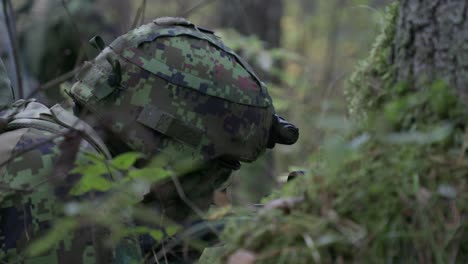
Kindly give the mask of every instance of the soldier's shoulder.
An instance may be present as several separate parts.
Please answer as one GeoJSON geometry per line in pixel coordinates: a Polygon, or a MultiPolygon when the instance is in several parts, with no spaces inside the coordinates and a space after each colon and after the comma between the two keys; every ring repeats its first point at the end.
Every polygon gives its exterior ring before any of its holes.
{"type": "Polygon", "coordinates": [[[59,153],[59,148],[58,146],[61,141],[55,134],[47,131],[35,128],[20,128],[0,134],[0,171],[3,176],[1,182],[5,185],[14,190],[27,188],[32,185],[36,184],[40,181],[39,177],[32,177],[35,175],[48,173],[52,170],[54,162],[59,153]]]}
{"type": "MultiPolygon", "coordinates": [[[[46,254],[38,256],[27,256],[27,249],[33,241],[41,237],[50,230],[50,226],[58,219],[63,216],[63,202],[76,198],[69,195],[69,191],[80,175],[75,174],[71,171],[75,162],[83,157],[85,152],[95,152],[94,148],[80,137],[79,133],[70,129],[55,131],[54,123],[47,125],[47,118],[40,119],[41,114],[47,114],[49,108],[35,102],[23,108],[18,104],[19,109],[14,110],[11,114],[3,113],[3,117],[11,117],[0,128],[0,199],[1,203],[0,208],[0,260],[6,263],[61,263],[63,259],[73,256],[77,263],[88,263],[89,253],[95,246],[93,241],[94,235],[92,230],[81,231],[78,236],[72,235],[63,239],[46,254]],[[66,251],[61,245],[69,245],[66,251]],[[69,163],[64,167],[64,161],[69,163]]],[[[89,263],[99,263],[100,257],[92,255],[89,263]]],[[[111,259],[111,251],[102,252],[102,258],[111,259]]],[[[0,122],[2,117],[0,112],[0,122]]]]}
{"type": "Polygon", "coordinates": [[[0,112],[0,119],[3,119],[3,131],[0,127],[0,183],[5,187],[12,190],[23,190],[47,180],[47,178],[54,170],[57,165],[58,160],[61,156],[68,155],[69,163],[74,163],[74,160],[80,158],[84,152],[96,152],[93,146],[80,137],[79,133],[75,133],[75,139],[69,137],[73,131],[54,121],[52,117],[50,109],[41,104],[35,102],[29,103],[25,102],[26,106],[19,103],[8,110],[10,113],[0,112]]]}

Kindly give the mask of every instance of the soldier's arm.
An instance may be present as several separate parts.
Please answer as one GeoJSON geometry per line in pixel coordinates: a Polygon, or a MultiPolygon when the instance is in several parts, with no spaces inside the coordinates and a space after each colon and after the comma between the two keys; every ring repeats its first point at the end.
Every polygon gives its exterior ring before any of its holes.
{"type": "Polygon", "coordinates": [[[103,246],[105,233],[92,228],[85,228],[57,242],[52,249],[39,256],[28,256],[27,249],[32,243],[50,230],[55,220],[63,216],[62,204],[65,200],[70,199],[67,195],[72,183],[71,179],[64,179],[65,184],[57,185],[52,183],[50,177],[55,173],[56,163],[60,156],[60,146],[62,139],[55,134],[32,128],[23,128],[7,132],[0,135],[0,150],[9,154],[7,159],[4,155],[3,161],[4,165],[0,170],[0,182],[2,189],[2,201],[0,207],[0,259],[5,262],[10,263],[18,262],[23,263],[63,263],[72,260],[76,263],[108,263],[112,257],[112,253],[103,246]]]}

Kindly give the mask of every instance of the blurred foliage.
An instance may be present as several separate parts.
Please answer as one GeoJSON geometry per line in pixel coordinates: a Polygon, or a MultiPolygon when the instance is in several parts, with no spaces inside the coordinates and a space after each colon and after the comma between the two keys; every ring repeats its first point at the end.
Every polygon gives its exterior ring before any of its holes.
{"type": "Polygon", "coordinates": [[[334,118],[326,118],[323,126],[333,132],[323,141],[322,150],[309,157],[309,171],[304,177],[294,180],[265,200],[268,204],[257,216],[241,223],[233,221],[223,235],[225,246],[224,258],[209,263],[221,263],[243,259],[247,254],[251,260],[238,263],[465,263],[468,259],[466,216],[468,212],[466,144],[467,139],[465,130],[468,113],[462,101],[453,94],[451,88],[440,81],[436,81],[423,90],[412,89],[410,84],[398,84],[386,82],[393,69],[388,65],[382,64],[390,54],[386,50],[389,34],[393,34],[397,5],[392,5],[387,12],[387,24],[379,37],[369,58],[358,69],[351,82],[350,87],[356,96],[368,92],[370,81],[383,91],[383,97],[360,97],[361,103],[353,105],[356,113],[365,113],[367,118],[357,118],[358,122],[343,122],[347,125],[337,126],[334,118]],[[291,197],[298,199],[296,204],[291,202],[291,197]],[[372,104],[366,104],[365,99],[371,100],[372,104]]]}
{"type": "MultiPolygon", "coordinates": [[[[115,1],[115,6],[131,6],[119,28],[122,33],[131,27],[138,8],[142,11],[136,25],[151,21],[154,17],[181,15],[186,16],[196,24],[216,29],[216,34],[256,68],[269,74],[268,86],[278,112],[301,129],[301,139],[295,146],[278,146],[254,164],[243,164],[243,168],[235,174],[231,191],[237,205],[255,204],[262,199],[266,203],[287,197],[299,197],[304,201],[287,210],[264,209],[253,219],[236,219],[223,235],[228,251],[224,253],[224,261],[243,248],[260,263],[276,263],[387,262],[423,262],[447,263],[455,258],[467,260],[466,222],[463,217],[467,209],[466,183],[467,163],[463,155],[467,147],[467,136],[461,127],[468,116],[463,106],[443,82],[435,82],[422,92],[417,92],[407,83],[394,83],[392,67],[389,63],[390,45],[393,38],[397,8],[393,6],[385,15],[381,8],[390,1],[364,0],[291,0],[285,1],[281,25],[281,45],[273,49],[256,35],[244,36],[234,29],[220,27],[216,1],[189,0],[169,1],[115,1]],[[279,180],[293,170],[304,170],[307,174],[285,185],[279,180]],[[368,55],[370,50],[370,56],[356,66],[358,60],[368,55]],[[373,46],[374,36],[380,32],[373,46]],[[266,175],[271,169],[273,177],[266,175]],[[273,195],[263,198],[273,190],[273,195]]],[[[134,163],[142,156],[136,153],[129,153],[108,161],[90,154],[88,162],[77,165],[75,171],[85,175],[73,191],[78,196],[92,191],[109,192],[89,202],[63,205],[66,215],[44,239],[32,246],[32,253],[40,253],[69,231],[85,224],[107,226],[113,234],[111,244],[128,235],[149,233],[158,241],[164,236],[159,229],[126,226],[130,215],[140,220],[161,225],[161,216],[146,208],[134,205],[152,183],[168,180],[175,175],[173,170],[163,169],[161,160],[143,169],[133,168],[134,163]],[[120,179],[115,182],[108,181],[109,172],[120,179]],[[132,213],[121,208],[132,208],[132,213]]],[[[238,211],[237,207],[226,206],[202,216],[211,219],[219,219],[238,211]]],[[[171,234],[183,228],[166,218],[163,224],[171,234]]],[[[75,20],[77,25],[85,24],[82,17],[75,20]]],[[[112,13],[115,24],[121,14],[112,13]]],[[[105,5],[110,1],[96,0],[105,5]]],[[[57,17],[51,16],[50,23],[57,17]]]]}
{"type": "MultiPolygon", "coordinates": [[[[378,117],[364,127],[353,126],[341,137],[333,137],[326,140],[322,151],[311,159],[311,170],[305,177],[293,181],[264,201],[302,196],[303,202],[286,210],[269,210],[243,223],[233,222],[223,235],[228,250],[224,260],[235,255],[239,249],[250,251],[255,257],[255,263],[464,263],[468,258],[467,238],[465,217],[468,210],[467,178],[465,133],[458,128],[457,120],[466,120],[468,114],[464,106],[451,95],[446,100],[451,103],[456,101],[449,112],[439,112],[440,93],[448,95],[450,88],[436,83],[433,88],[422,93],[412,93],[406,97],[423,96],[418,105],[400,108],[389,115],[382,109],[373,113],[378,117]],[[413,118],[419,126],[391,127],[394,112],[405,119],[413,118]]],[[[399,100],[394,98],[387,103],[392,104],[399,100]]]]}
{"type": "MultiPolygon", "coordinates": [[[[262,42],[255,35],[243,36],[231,29],[223,29],[217,33],[231,46],[258,69],[272,74],[274,81],[268,83],[269,91],[273,98],[277,111],[300,128],[301,136],[299,142],[292,146],[277,146],[273,152],[274,158],[274,174],[278,180],[292,170],[307,168],[309,163],[308,157],[320,148],[325,134],[330,132],[320,126],[330,116],[342,116],[348,113],[343,92],[347,77],[353,70],[358,59],[367,55],[374,36],[384,21],[383,13],[378,10],[380,6],[371,1],[314,1],[311,8],[305,8],[302,0],[285,1],[284,14],[282,18],[282,44],[279,48],[268,49],[266,43],[262,42]],[[337,45],[331,55],[329,49],[330,45],[337,45]],[[336,12],[337,21],[331,21],[330,17],[336,12]],[[336,34],[335,38],[330,38],[329,34],[336,34]],[[324,80],[326,76],[331,76],[330,80],[324,80]],[[332,33],[332,24],[336,24],[332,33]]],[[[255,202],[268,192],[269,188],[277,186],[271,179],[258,174],[265,173],[264,166],[271,168],[271,159],[264,159],[254,164],[245,164],[237,176],[237,188],[243,204],[255,202]],[[267,190],[258,193],[259,184],[267,186],[267,190]]],[[[339,118],[338,123],[343,123],[344,118],[339,118]]]]}
{"type": "Polygon", "coordinates": [[[111,234],[107,246],[117,246],[124,238],[135,237],[141,234],[149,234],[155,241],[160,241],[178,232],[183,228],[152,208],[147,208],[139,204],[151,185],[168,181],[186,168],[178,167],[163,169],[161,165],[165,163],[165,157],[160,156],[151,160],[148,165],[140,169],[134,167],[135,163],[144,156],[139,153],[127,153],[120,155],[109,161],[98,155],[88,153],[85,160],[82,160],[71,173],[81,173],[82,177],[71,191],[71,194],[77,197],[76,201],[63,204],[64,217],[56,221],[53,227],[43,238],[36,241],[30,247],[30,254],[39,255],[47,251],[58,241],[68,236],[74,230],[96,226],[105,227],[111,234]],[[147,223],[143,226],[128,226],[134,221],[147,223]],[[88,197],[93,199],[82,199],[88,197]]]}

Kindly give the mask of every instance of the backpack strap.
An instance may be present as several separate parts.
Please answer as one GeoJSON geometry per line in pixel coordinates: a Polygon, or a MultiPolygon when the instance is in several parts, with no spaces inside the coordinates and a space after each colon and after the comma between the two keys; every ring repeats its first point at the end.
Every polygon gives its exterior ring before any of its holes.
{"type": "Polygon", "coordinates": [[[0,113],[0,118],[8,121],[5,130],[12,130],[22,128],[34,128],[51,132],[51,133],[58,134],[63,133],[71,129],[81,131],[85,140],[89,143],[99,152],[107,158],[111,158],[110,152],[94,130],[86,123],[67,111],[59,105],[56,105],[50,109],[34,100],[19,100],[8,111],[0,113]]]}

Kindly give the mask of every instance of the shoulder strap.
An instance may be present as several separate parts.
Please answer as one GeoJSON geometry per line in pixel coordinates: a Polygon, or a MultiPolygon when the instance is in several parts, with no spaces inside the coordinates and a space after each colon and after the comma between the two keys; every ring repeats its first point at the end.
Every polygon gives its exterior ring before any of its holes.
{"type": "Polygon", "coordinates": [[[9,121],[6,126],[6,130],[12,130],[20,128],[35,128],[51,132],[57,134],[65,132],[68,129],[74,129],[83,132],[84,139],[88,142],[99,152],[107,158],[111,158],[110,152],[94,130],[86,123],[64,109],[60,105],[56,105],[50,109],[43,105],[32,100],[26,101],[22,100],[15,103],[16,109],[9,109],[9,116],[5,118],[9,121]]]}

